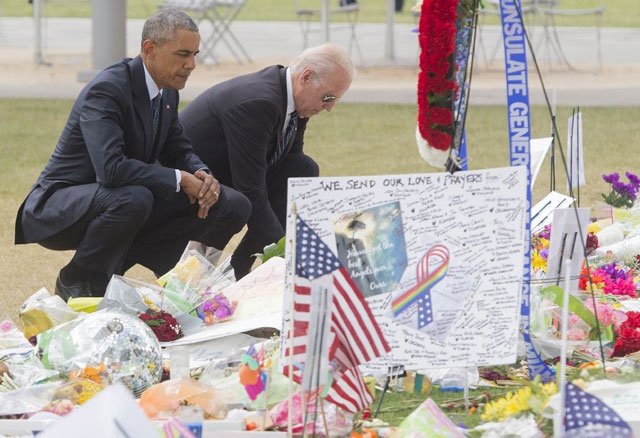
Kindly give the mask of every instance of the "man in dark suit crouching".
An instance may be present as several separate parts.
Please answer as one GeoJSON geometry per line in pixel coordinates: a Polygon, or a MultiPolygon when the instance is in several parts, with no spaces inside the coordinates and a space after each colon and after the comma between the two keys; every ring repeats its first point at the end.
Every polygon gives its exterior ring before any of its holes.
{"type": "Polygon", "coordinates": [[[133,59],[125,59],[103,70],[86,85],[75,102],[52,156],[17,213],[15,243],[36,243],[53,250],[76,249],[72,261],[61,270],[56,282],[56,293],[65,299],[80,296],[102,296],[111,274],[121,274],[138,262],[160,276],[174,266],[189,240],[197,240],[221,250],[234,233],[242,229],[249,216],[250,204],[244,195],[219,184],[209,169],[194,152],[184,133],[177,114],[179,95],[195,65],[195,57],[199,50],[200,37],[197,26],[191,18],[180,10],[168,8],[154,13],[144,24],[140,55],[133,59]]]}
{"type": "Polygon", "coordinates": [[[323,110],[330,111],[351,85],[355,70],[347,52],[339,45],[325,44],[305,50],[288,68],[278,65],[220,83],[205,91],[187,106],[180,115],[187,137],[191,140],[195,151],[213,172],[221,183],[236,189],[250,200],[252,209],[246,234],[232,256],[232,264],[238,279],[248,273],[254,260],[253,254],[262,252],[264,246],[277,241],[283,236],[286,225],[287,181],[289,177],[314,177],[319,175],[319,168],[315,161],[303,153],[304,134],[308,119],[323,110]]]}

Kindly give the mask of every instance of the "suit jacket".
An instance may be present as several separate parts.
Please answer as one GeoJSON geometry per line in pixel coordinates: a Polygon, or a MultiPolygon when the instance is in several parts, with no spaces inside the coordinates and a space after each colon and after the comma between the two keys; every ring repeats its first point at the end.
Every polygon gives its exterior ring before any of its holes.
{"type": "MultiPolygon", "coordinates": [[[[252,211],[248,223],[249,229],[257,241],[257,249],[274,242],[284,235],[284,230],[270,206],[267,189],[267,164],[282,138],[287,106],[286,68],[278,65],[265,68],[258,72],[234,78],[216,85],[203,92],[180,113],[180,119],[196,153],[211,170],[220,183],[234,188],[248,197],[252,205],[252,211]]],[[[288,153],[302,153],[304,133],[308,118],[299,118],[296,138],[288,153]]]]}
{"type": "Polygon", "coordinates": [[[164,89],[159,126],[154,142],[150,99],[146,84],[142,60],[139,56],[133,59],[125,59],[103,70],[85,86],[76,100],[54,151],[36,183],[18,211],[15,234],[16,243],[36,242],[56,234],[76,222],[88,209],[99,186],[112,187],[139,185],[149,188],[157,199],[171,197],[176,191],[175,168],[193,173],[205,167],[201,160],[195,155],[189,142],[184,135],[177,113],[179,97],[177,90],[164,89]]]}

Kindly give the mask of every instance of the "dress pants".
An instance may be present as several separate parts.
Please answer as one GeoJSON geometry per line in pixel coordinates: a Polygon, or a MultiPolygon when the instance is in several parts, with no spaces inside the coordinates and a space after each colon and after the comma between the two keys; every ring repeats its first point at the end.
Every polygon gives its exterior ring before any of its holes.
{"type": "Polygon", "coordinates": [[[198,204],[190,204],[188,197],[184,192],[175,193],[170,199],[155,201],[152,191],[144,187],[132,185],[114,188],[99,187],[89,210],[81,219],[65,230],[38,243],[47,248],[57,250],[76,250],[72,262],[84,269],[95,278],[102,278],[105,283],[115,274],[121,275],[138,262],[159,276],[170,270],[178,261],[189,240],[195,240],[222,250],[233,235],[242,229],[250,214],[250,203],[246,197],[233,189],[221,185],[220,198],[209,211],[206,219],[197,218],[198,204]]]}
{"type": "MultiPolygon", "coordinates": [[[[319,177],[319,166],[312,158],[301,153],[293,153],[287,155],[267,170],[266,180],[269,203],[283,229],[286,230],[287,213],[287,193],[288,179],[292,177],[319,177]]],[[[263,252],[265,246],[276,242],[264,242],[259,237],[259,231],[249,229],[232,256],[231,262],[237,279],[241,278],[249,273],[255,260],[254,254],[263,252]]]]}

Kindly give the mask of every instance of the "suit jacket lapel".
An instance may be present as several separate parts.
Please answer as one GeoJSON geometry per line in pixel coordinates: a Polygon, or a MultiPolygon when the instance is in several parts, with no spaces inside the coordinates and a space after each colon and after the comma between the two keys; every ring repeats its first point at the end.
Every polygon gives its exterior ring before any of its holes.
{"type": "Polygon", "coordinates": [[[130,60],[130,65],[132,89],[134,109],[138,118],[144,129],[144,135],[145,139],[144,146],[144,156],[148,159],[152,156],[153,150],[153,130],[152,123],[151,104],[148,90],[146,84],[143,64],[140,55],[130,60]]]}
{"type": "Polygon", "coordinates": [[[284,124],[286,120],[288,100],[287,88],[286,79],[286,68],[282,66],[279,70],[280,81],[282,93],[282,110],[281,114],[282,124],[279,125],[279,129],[277,131],[277,136],[276,149],[283,140],[283,132],[285,128],[284,124]]]}

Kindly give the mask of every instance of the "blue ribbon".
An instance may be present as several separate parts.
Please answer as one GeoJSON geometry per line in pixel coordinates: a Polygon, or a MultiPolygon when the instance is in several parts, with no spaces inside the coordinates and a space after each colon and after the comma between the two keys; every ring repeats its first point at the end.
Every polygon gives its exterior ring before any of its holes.
{"type": "Polygon", "coordinates": [[[555,378],[554,372],[541,358],[531,340],[530,325],[530,294],[531,262],[530,255],[531,221],[530,215],[531,201],[530,137],[531,133],[530,124],[530,114],[527,66],[524,26],[522,20],[520,0],[500,0],[501,21],[503,38],[507,93],[508,128],[509,132],[510,162],[512,166],[523,165],[527,170],[527,206],[525,216],[525,243],[524,266],[521,306],[521,322],[528,363],[529,375],[531,379],[538,375],[544,383],[555,378]]]}

